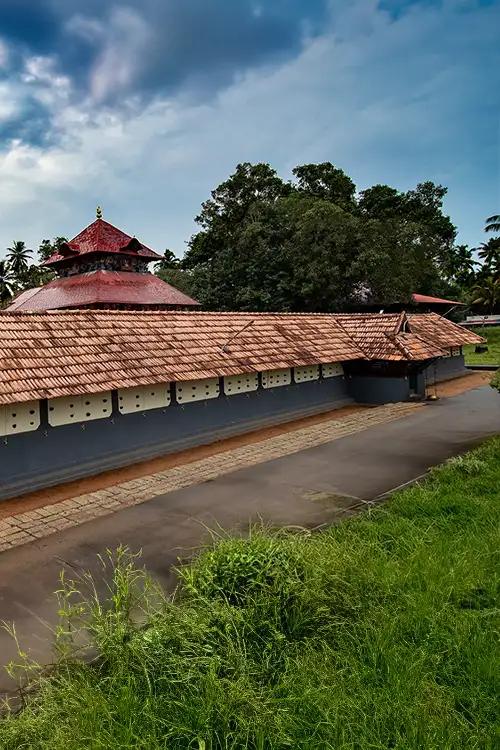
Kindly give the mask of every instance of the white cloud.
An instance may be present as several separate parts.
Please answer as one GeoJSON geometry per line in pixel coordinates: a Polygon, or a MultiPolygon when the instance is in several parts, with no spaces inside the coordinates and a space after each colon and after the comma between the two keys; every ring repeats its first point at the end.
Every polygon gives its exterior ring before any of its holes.
{"type": "MultiPolygon", "coordinates": [[[[118,7],[113,9],[106,27],[106,44],[91,73],[91,93],[96,102],[104,101],[110,93],[115,93],[121,89],[125,89],[131,84],[140,68],[143,56],[147,54],[147,46],[152,34],[146,22],[134,10],[123,7],[118,7]]],[[[98,30],[94,24],[94,34],[98,30]]]]}
{"type": "Polygon", "coordinates": [[[9,52],[7,44],[0,38],[0,69],[7,67],[9,60],[9,52]]]}
{"type": "Polygon", "coordinates": [[[498,209],[495,200],[497,142],[485,92],[494,88],[494,81],[484,81],[484,65],[496,55],[494,7],[469,14],[450,5],[444,9],[416,7],[397,20],[378,10],[374,0],[362,0],[334,13],[331,28],[321,37],[311,41],[296,59],[276,69],[262,70],[246,75],[207,104],[195,105],[181,98],[158,100],[143,109],[114,112],[97,108],[95,102],[133,75],[139,48],[130,41],[136,32],[143,41],[148,32],[136,14],[119,9],[107,47],[93,74],[93,102],[69,106],[67,100],[68,83],[60,80],[51,64],[32,61],[26,71],[36,85],[65,94],[53,98],[53,129],[61,135],[57,144],[49,147],[32,146],[16,141],[0,154],[0,203],[2,210],[0,248],[19,236],[35,246],[43,236],[74,234],[93,218],[96,203],[102,203],[106,218],[160,250],[167,246],[180,252],[193,227],[193,217],[211,189],[228,175],[238,161],[270,161],[285,177],[298,162],[332,160],[352,175],[361,189],[375,182],[388,182],[405,189],[426,178],[449,184],[451,217],[466,230],[465,239],[477,242],[483,216],[498,209]]]}
{"type": "Polygon", "coordinates": [[[9,81],[0,81],[0,125],[11,120],[18,115],[21,110],[22,98],[16,85],[9,81]]]}
{"type": "Polygon", "coordinates": [[[62,74],[58,71],[55,59],[50,56],[36,56],[27,58],[24,62],[24,70],[21,75],[21,79],[26,85],[26,94],[54,113],[58,107],[65,106],[71,94],[71,82],[68,76],[62,74]]]}

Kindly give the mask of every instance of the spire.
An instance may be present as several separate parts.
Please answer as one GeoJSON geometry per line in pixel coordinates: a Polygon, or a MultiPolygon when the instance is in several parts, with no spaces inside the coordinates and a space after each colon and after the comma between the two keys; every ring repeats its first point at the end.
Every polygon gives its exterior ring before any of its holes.
{"type": "Polygon", "coordinates": [[[102,210],[100,206],[98,205],[96,209],[96,219],[102,219],[102,210]]]}

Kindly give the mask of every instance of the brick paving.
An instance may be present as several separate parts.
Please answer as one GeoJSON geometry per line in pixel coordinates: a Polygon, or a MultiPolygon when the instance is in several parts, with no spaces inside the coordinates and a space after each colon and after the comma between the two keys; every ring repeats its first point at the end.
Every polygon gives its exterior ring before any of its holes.
{"type": "Polygon", "coordinates": [[[386,405],[352,414],[341,419],[332,419],[245,445],[143,477],[120,483],[110,487],[78,496],[44,507],[12,515],[0,521],[0,552],[46,537],[54,533],[144,502],[157,496],[189,486],[202,483],[222,475],[310,448],[410,415],[424,405],[416,403],[400,403],[386,405]]]}

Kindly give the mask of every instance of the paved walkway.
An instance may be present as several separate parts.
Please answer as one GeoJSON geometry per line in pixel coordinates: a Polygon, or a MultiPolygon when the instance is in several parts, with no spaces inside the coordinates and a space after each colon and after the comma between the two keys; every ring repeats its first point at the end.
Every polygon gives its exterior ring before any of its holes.
{"type": "Polygon", "coordinates": [[[419,404],[400,403],[361,411],[341,419],[333,419],[227,451],[144,477],[121,483],[111,487],[82,495],[36,509],[15,514],[0,520],[0,552],[40,539],[63,530],[144,502],[156,496],[208,481],[225,474],[342,438],[377,425],[407,416],[423,405],[419,404]]]}
{"type": "MultiPolygon", "coordinates": [[[[430,467],[500,432],[500,397],[490,387],[481,388],[412,409],[404,417],[382,421],[342,436],[331,432],[326,442],[318,437],[319,442],[278,457],[267,456],[259,463],[227,471],[222,458],[216,478],[159,495],[150,500],[63,530],[0,554],[0,620],[14,622],[22,645],[38,660],[45,663],[51,660],[51,631],[57,620],[57,609],[53,592],[58,586],[59,571],[66,566],[70,576],[87,569],[96,577],[98,590],[105,590],[97,554],[123,543],[135,551],[142,549],[144,564],[163,586],[170,588],[176,583],[172,569],[180,557],[184,558],[207,539],[210,529],[244,529],[248,523],[260,519],[275,525],[296,525],[314,527],[334,522],[356,511],[360,506],[396,486],[420,475],[430,467]]],[[[0,631],[0,662],[5,664],[16,656],[15,645],[5,631],[0,631]]],[[[0,691],[12,689],[13,684],[0,668],[0,691]]],[[[321,433],[325,423],[317,425],[321,433]]]]}

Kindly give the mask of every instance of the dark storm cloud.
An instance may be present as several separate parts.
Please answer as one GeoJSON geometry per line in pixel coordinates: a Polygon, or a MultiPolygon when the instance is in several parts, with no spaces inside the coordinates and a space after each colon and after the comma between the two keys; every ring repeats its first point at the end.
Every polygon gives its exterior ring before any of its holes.
{"type": "Polygon", "coordinates": [[[101,101],[112,104],[125,95],[150,96],[189,87],[206,96],[228,83],[237,75],[253,67],[291,56],[297,52],[305,35],[313,35],[319,31],[326,14],[327,0],[131,0],[120,2],[96,0],[0,0],[0,37],[7,41],[13,50],[25,54],[49,54],[54,57],[61,72],[70,77],[81,96],[91,91],[102,68],[104,77],[113,66],[122,73],[107,87],[106,80],[98,87],[101,101]]]}

